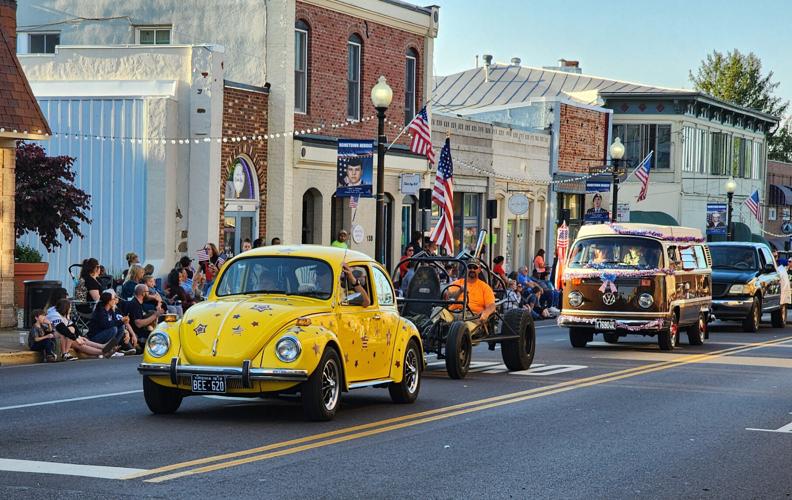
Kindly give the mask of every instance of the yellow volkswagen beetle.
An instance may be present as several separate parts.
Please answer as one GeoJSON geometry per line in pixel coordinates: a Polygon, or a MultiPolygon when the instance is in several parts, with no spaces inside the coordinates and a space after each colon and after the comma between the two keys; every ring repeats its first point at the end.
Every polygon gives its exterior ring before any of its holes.
{"type": "Polygon", "coordinates": [[[330,420],[339,408],[341,392],[364,387],[387,387],[394,403],[413,403],[419,394],[423,361],[420,335],[413,324],[398,314],[394,289],[388,275],[378,263],[362,253],[337,248],[306,246],[273,246],[251,250],[235,257],[223,266],[206,301],[192,306],[181,319],[162,322],[148,338],[143,359],[137,370],[142,374],[145,400],[152,413],[174,413],[179,407],[184,396],[203,394],[258,397],[287,393],[300,393],[306,417],[313,420],[330,420]]]}

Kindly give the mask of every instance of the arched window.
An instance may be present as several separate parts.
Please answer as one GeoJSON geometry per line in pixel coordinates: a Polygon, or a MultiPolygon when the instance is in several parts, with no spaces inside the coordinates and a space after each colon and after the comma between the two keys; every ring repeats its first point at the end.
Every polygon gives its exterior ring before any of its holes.
{"type": "Polygon", "coordinates": [[[362,38],[354,33],[348,40],[348,91],[347,118],[350,120],[360,120],[360,94],[361,72],[362,38]]]}
{"type": "Polygon", "coordinates": [[[295,97],[295,112],[303,113],[307,113],[308,103],[308,49],[309,27],[307,23],[302,20],[298,20],[295,24],[295,87],[294,91],[295,97]]]}
{"type": "Polygon", "coordinates": [[[417,64],[418,54],[415,49],[409,48],[406,53],[405,66],[405,126],[415,117],[416,111],[417,64]]]}
{"type": "Polygon", "coordinates": [[[239,156],[229,170],[225,188],[225,200],[255,200],[257,197],[256,188],[255,175],[247,158],[239,156]]]}
{"type": "Polygon", "coordinates": [[[310,188],[303,194],[302,211],[302,244],[321,244],[322,210],[322,195],[316,188],[310,188]]]}

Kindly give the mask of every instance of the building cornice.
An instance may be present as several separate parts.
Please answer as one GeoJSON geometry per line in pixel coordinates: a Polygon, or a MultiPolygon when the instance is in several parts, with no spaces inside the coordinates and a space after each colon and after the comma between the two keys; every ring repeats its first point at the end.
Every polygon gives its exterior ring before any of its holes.
{"type": "Polygon", "coordinates": [[[424,8],[392,1],[381,0],[364,2],[352,2],[341,0],[299,0],[300,2],[348,15],[357,18],[373,22],[425,37],[437,38],[437,22],[435,22],[435,13],[438,7],[424,8]],[[375,10],[365,5],[381,4],[379,9],[375,10]],[[405,15],[399,16],[394,13],[403,11],[405,15]]]}

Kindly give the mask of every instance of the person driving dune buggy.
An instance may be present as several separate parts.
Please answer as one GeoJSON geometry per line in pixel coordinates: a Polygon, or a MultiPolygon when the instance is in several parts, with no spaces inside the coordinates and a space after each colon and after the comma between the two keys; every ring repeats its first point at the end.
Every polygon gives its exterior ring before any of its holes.
{"type": "MultiPolygon", "coordinates": [[[[464,378],[469,370],[473,347],[483,342],[487,342],[492,351],[499,342],[504,363],[511,372],[529,369],[535,352],[535,329],[530,312],[522,309],[508,309],[505,283],[481,261],[464,252],[456,257],[440,257],[420,252],[412,257],[404,260],[413,263],[415,272],[403,297],[398,298],[400,314],[413,322],[421,333],[425,353],[436,353],[438,359],[445,359],[447,372],[451,378],[464,378]],[[443,285],[440,278],[447,275],[448,264],[454,264],[462,278],[443,285]],[[498,289],[497,295],[492,288],[498,289]]],[[[482,231],[478,238],[481,246],[486,232],[482,231]]]]}

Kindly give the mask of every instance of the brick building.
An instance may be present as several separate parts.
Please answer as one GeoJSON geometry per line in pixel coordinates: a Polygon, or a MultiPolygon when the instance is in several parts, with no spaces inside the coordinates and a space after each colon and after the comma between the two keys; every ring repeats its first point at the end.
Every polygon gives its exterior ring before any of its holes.
{"type": "Polygon", "coordinates": [[[16,56],[16,0],[0,0],[0,103],[0,184],[0,327],[8,327],[17,325],[17,318],[14,308],[14,259],[15,237],[15,184],[16,141],[21,139],[38,140],[47,139],[50,133],[49,126],[42,114],[16,56]]]}
{"type": "Polygon", "coordinates": [[[759,199],[764,200],[764,229],[769,233],[764,236],[780,249],[787,249],[792,235],[792,163],[769,160],[767,164],[767,189],[759,199]]]}

